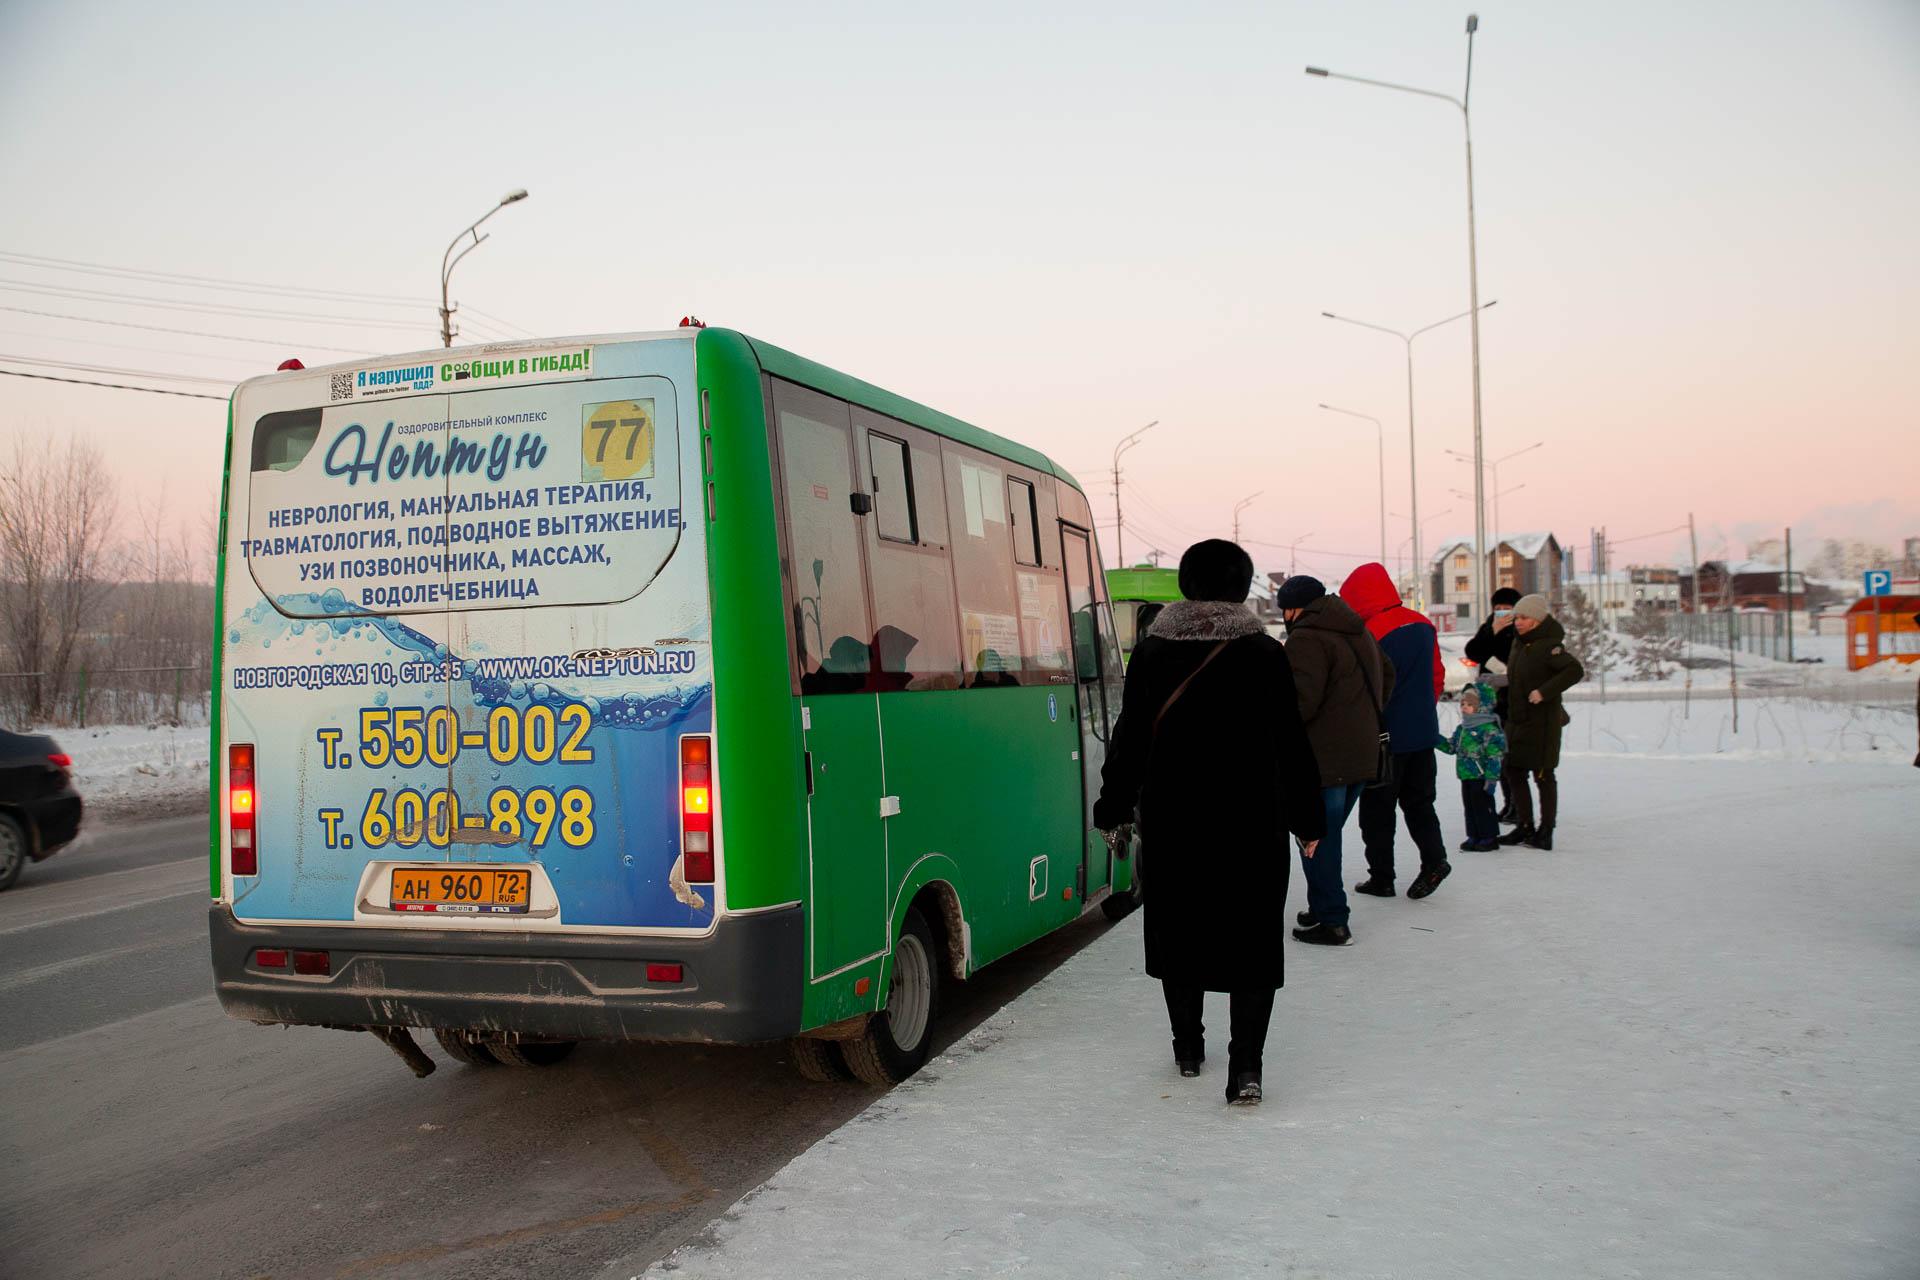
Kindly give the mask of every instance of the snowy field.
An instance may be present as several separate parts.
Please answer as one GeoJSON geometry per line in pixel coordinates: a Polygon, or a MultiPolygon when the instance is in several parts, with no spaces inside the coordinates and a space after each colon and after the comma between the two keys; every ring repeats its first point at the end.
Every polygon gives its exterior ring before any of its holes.
{"type": "MultiPolygon", "coordinates": [[[[1562,1277],[1897,1278],[1920,1276],[1920,984],[1913,981],[1920,948],[1920,771],[1864,763],[1812,764],[1746,757],[1723,766],[1595,753],[1565,763],[1558,852],[1455,853],[1455,875],[1427,901],[1357,899],[1352,949],[1288,948],[1288,975],[1267,1049],[1265,1106],[1243,1110],[1222,1105],[1225,998],[1208,997],[1214,1053],[1198,1081],[1173,1072],[1159,989],[1141,973],[1138,917],[1112,930],[909,1082],[798,1158],[649,1276],[1397,1277],[1420,1280],[1562,1277]]],[[[1458,841],[1458,807],[1446,804],[1442,822],[1458,841]]],[[[1305,904],[1298,874],[1286,915],[1305,904]]]]}
{"type": "Polygon", "coordinates": [[[87,827],[106,823],[172,816],[204,810],[207,801],[209,733],[206,725],[186,726],[146,725],[117,725],[88,728],[43,728],[36,731],[51,734],[74,762],[71,773],[87,807],[87,827]]]}

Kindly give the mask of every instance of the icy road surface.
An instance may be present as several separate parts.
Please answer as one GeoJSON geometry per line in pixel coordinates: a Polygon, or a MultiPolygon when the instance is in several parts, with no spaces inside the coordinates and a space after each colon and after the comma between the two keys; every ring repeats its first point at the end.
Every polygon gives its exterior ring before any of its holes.
{"type": "MultiPolygon", "coordinates": [[[[1108,934],[862,1115],[797,1158],[648,1276],[1396,1277],[1417,1280],[1565,1277],[1913,1277],[1920,1274],[1920,801],[1920,770],[1860,764],[1660,761],[1585,757],[1565,764],[1559,851],[1453,855],[1455,874],[1430,900],[1356,900],[1352,949],[1294,946],[1266,1054],[1266,1105],[1249,1111],[1223,1106],[1225,998],[1208,997],[1213,1055],[1197,1081],[1174,1074],[1158,986],[1141,973],[1138,920],[1108,934]]],[[[1450,843],[1460,839],[1457,792],[1442,798],[1450,843]]],[[[1305,904],[1298,874],[1286,916],[1305,904]]]]}

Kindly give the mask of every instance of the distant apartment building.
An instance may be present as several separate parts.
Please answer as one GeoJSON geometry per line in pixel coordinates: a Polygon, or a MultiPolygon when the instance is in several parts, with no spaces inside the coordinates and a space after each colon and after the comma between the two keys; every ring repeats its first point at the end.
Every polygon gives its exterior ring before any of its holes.
{"type": "MultiPolygon", "coordinates": [[[[1509,587],[1524,594],[1542,594],[1557,604],[1567,581],[1568,561],[1556,538],[1550,533],[1526,533],[1507,536],[1496,543],[1488,557],[1489,591],[1509,587]]],[[[1430,596],[1436,609],[1452,609],[1463,617],[1472,610],[1474,544],[1467,539],[1443,545],[1431,562],[1430,596]]]]}

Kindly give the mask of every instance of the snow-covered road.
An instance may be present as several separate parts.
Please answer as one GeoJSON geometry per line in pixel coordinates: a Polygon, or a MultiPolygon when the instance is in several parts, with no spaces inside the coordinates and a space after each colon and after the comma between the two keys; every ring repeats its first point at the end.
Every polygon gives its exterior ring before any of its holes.
{"type": "MultiPolygon", "coordinates": [[[[1455,876],[1426,902],[1357,900],[1353,949],[1291,948],[1266,1059],[1267,1104],[1251,1111],[1221,1105],[1225,998],[1209,997],[1216,1054],[1198,1081],[1175,1076],[1157,986],[1141,973],[1138,919],[1119,927],[852,1122],[805,1153],[648,1275],[1019,1276],[1640,1277],[1908,1277],[1920,1274],[1920,839],[1920,770],[1748,759],[1723,766],[1584,755],[1565,764],[1559,851],[1454,855],[1455,876]]],[[[1442,819],[1457,842],[1458,813],[1446,803],[1442,819]]]]}

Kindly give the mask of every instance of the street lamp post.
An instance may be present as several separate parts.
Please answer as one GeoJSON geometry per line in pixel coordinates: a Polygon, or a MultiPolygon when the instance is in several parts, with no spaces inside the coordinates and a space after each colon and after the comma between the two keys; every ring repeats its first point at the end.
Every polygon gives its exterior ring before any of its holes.
{"type": "Polygon", "coordinates": [[[1402,513],[1388,513],[1398,519],[1409,519],[1410,534],[1396,549],[1396,557],[1411,544],[1412,555],[1411,574],[1417,600],[1425,600],[1424,580],[1429,568],[1421,559],[1421,541],[1424,524],[1432,522],[1451,514],[1451,508],[1431,514],[1422,522],[1402,513]]]}
{"type": "Polygon", "coordinates": [[[449,284],[452,271],[459,261],[489,237],[478,232],[478,227],[507,205],[526,199],[529,193],[524,189],[516,189],[503,196],[494,207],[455,237],[444,254],[440,281],[442,300],[439,309],[443,347],[451,347],[454,331],[452,327],[453,309],[449,301],[449,284]],[[460,249],[461,241],[471,235],[473,242],[460,249]],[[460,248],[458,255],[453,251],[460,248]]]}
{"type": "Polygon", "coordinates": [[[1237,545],[1240,540],[1240,512],[1253,503],[1265,491],[1258,491],[1237,502],[1233,509],[1232,524],[1232,534],[1233,540],[1237,545]]]}
{"type": "MultiPolygon", "coordinates": [[[[1492,460],[1485,464],[1492,477],[1493,493],[1491,497],[1494,513],[1491,544],[1480,552],[1484,555],[1492,555],[1499,545],[1503,524],[1499,502],[1504,493],[1509,493],[1525,486],[1520,484],[1504,491],[1500,487],[1498,469],[1503,463],[1543,446],[1546,441],[1537,441],[1529,445],[1492,460]]],[[[1459,461],[1471,463],[1474,459],[1468,455],[1452,450],[1444,450],[1448,455],[1459,461]]]]}
{"type": "Polygon", "coordinates": [[[1324,410],[1370,421],[1375,425],[1377,433],[1379,483],[1379,523],[1380,555],[1383,566],[1387,556],[1386,537],[1386,496],[1384,462],[1384,429],[1380,420],[1368,415],[1322,403],[1318,407],[1324,410]]]}
{"type": "Polygon", "coordinates": [[[1289,578],[1297,573],[1297,548],[1314,535],[1310,532],[1298,537],[1288,544],[1289,556],[1289,578]]]}
{"type": "MultiPolygon", "coordinates": [[[[1474,36],[1478,26],[1478,14],[1470,14],[1466,20],[1467,52],[1465,85],[1461,97],[1399,84],[1334,73],[1322,68],[1306,67],[1306,74],[1323,78],[1343,80],[1435,98],[1449,103],[1461,110],[1465,140],[1470,292],[1474,453],[1477,462],[1483,457],[1481,399],[1479,311],[1477,276],[1477,257],[1470,105],[1471,72],[1474,36]]],[[[1476,465],[1474,490],[1475,494],[1476,543],[1481,546],[1486,544],[1484,476],[1476,465]]],[[[1475,586],[1475,616],[1484,616],[1487,611],[1485,566],[1477,566],[1473,578],[1475,586]]]]}
{"type": "Polygon", "coordinates": [[[1112,463],[1112,472],[1114,489],[1117,568],[1126,568],[1124,552],[1124,526],[1122,522],[1120,489],[1121,485],[1120,459],[1123,453],[1135,445],[1139,437],[1156,425],[1159,420],[1153,420],[1141,428],[1124,437],[1115,447],[1112,463]]]}
{"type": "MultiPolygon", "coordinates": [[[[1323,310],[1323,317],[1394,336],[1403,342],[1405,350],[1408,413],[1410,501],[1416,528],[1413,550],[1416,561],[1421,551],[1418,529],[1417,468],[1417,450],[1415,446],[1415,420],[1412,350],[1413,340],[1421,335],[1476,313],[1462,312],[1410,332],[1405,332],[1323,310]]],[[[1416,603],[1423,603],[1425,594],[1423,584],[1416,582],[1416,603]]],[[[1497,298],[1475,309],[1483,310],[1498,304],[1497,298]]]]}

